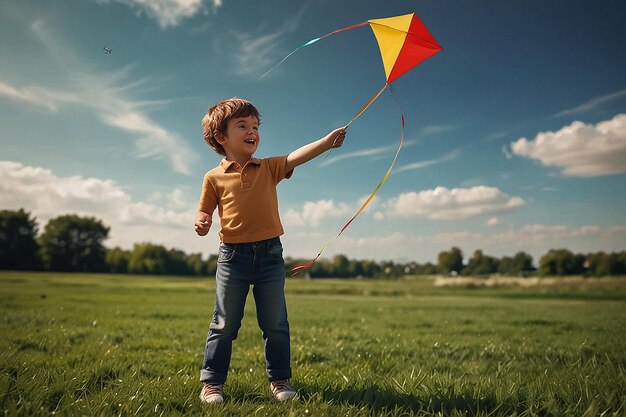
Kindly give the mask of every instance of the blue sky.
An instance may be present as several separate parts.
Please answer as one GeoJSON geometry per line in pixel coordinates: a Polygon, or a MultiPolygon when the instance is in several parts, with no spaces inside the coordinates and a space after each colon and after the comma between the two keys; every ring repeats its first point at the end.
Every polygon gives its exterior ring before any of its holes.
{"type": "MultiPolygon", "coordinates": [[[[493,256],[511,255],[523,249],[537,259],[550,248],[568,248],[577,252],[626,250],[626,25],[626,4],[615,1],[315,1],[87,0],[0,2],[0,207],[7,210],[22,207],[34,214],[42,227],[49,218],[68,213],[95,216],[112,228],[107,245],[131,248],[134,243],[148,241],[193,252],[214,253],[217,248],[217,222],[207,237],[199,238],[192,228],[203,175],[221,160],[203,141],[200,121],[209,106],[229,96],[247,97],[262,113],[260,157],[285,154],[348,122],[363,104],[384,84],[385,76],[376,41],[368,26],[332,36],[300,51],[263,79],[258,78],[296,47],[313,38],[366,20],[416,12],[445,50],[396,80],[394,90],[406,117],[406,142],[393,172],[370,207],[324,254],[343,253],[352,258],[435,261],[439,252],[458,245],[468,257],[478,248],[493,256]]],[[[350,126],[345,144],[326,159],[319,158],[297,169],[295,176],[279,185],[280,210],[286,233],[283,239],[286,256],[312,258],[339,230],[378,183],[391,162],[401,134],[399,112],[386,93],[350,126]]]]}

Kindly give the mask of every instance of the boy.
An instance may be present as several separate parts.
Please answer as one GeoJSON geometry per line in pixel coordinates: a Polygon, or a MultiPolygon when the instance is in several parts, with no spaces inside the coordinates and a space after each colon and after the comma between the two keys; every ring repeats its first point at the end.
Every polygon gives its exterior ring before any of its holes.
{"type": "Polygon", "coordinates": [[[276,399],[283,401],[293,398],[297,393],[288,381],[291,377],[289,328],[284,292],[285,270],[280,237],[284,233],[279,216],[276,186],[282,179],[289,178],[295,168],[334,147],[341,147],[345,137],[345,127],[334,130],[324,137],[283,156],[260,159],[252,157],[259,145],[260,114],[251,102],[233,97],[210,108],[202,120],[204,139],[216,152],[224,157],[220,164],[205,175],[195,226],[196,233],[202,237],[209,232],[213,211],[218,208],[221,226],[216,282],[216,298],[214,314],[209,328],[200,380],[204,385],[200,395],[202,401],[208,403],[223,403],[223,386],[226,380],[231,356],[232,341],[236,339],[244,312],[245,299],[252,284],[257,312],[257,320],[265,342],[266,372],[270,382],[270,388],[276,399]]]}

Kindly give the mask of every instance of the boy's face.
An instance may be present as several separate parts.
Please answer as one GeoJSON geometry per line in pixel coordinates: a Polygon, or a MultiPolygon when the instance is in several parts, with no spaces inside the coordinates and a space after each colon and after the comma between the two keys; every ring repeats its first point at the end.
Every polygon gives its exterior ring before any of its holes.
{"type": "Polygon", "coordinates": [[[225,148],[227,158],[238,161],[240,160],[247,161],[256,151],[260,142],[259,127],[259,123],[257,118],[253,116],[239,117],[228,120],[226,134],[219,139],[220,144],[225,148]]]}

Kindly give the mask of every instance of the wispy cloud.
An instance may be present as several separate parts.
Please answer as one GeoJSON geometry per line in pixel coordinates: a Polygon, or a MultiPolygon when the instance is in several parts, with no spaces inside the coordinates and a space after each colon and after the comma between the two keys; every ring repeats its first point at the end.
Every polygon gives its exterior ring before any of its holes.
{"type": "Polygon", "coordinates": [[[510,151],[509,150],[507,145],[503,145],[501,149],[502,152],[506,159],[510,160],[513,157],[510,151]]]}
{"type": "MultiPolygon", "coordinates": [[[[354,151],[352,152],[342,153],[331,158],[324,160],[320,163],[320,166],[326,166],[348,159],[360,158],[373,157],[378,157],[383,154],[395,152],[398,145],[394,144],[392,145],[382,146],[354,151]]],[[[413,140],[405,142],[404,147],[408,147],[416,145],[418,142],[413,140]]]]}
{"type": "Polygon", "coordinates": [[[70,47],[62,43],[41,20],[30,26],[35,34],[53,55],[61,56],[67,66],[66,70],[72,80],[71,85],[67,90],[52,89],[42,86],[14,86],[0,79],[0,97],[57,112],[64,106],[79,106],[96,112],[103,123],[129,133],[134,139],[138,157],[148,157],[167,160],[175,171],[186,175],[190,174],[189,166],[199,159],[179,134],[164,127],[147,114],[149,110],[162,107],[167,104],[168,100],[139,100],[131,98],[141,86],[147,84],[147,80],[143,79],[128,82],[131,67],[127,67],[113,73],[97,73],[89,70],[73,53],[70,47]]]}
{"type": "Polygon", "coordinates": [[[434,125],[432,126],[426,126],[420,129],[419,132],[418,136],[425,136],[439,134],[454,130],[457,129],[453,126],[438,125],[434,125]]]}
{"type": "Polygon", "coordinates": [[[120,3],[130,7],[140,16],[145,13],[150,18],[156,20],[162,29],[177,26],[184,20],[199,14],[207,14],[211,11],[215,11],[222,6],[222,0],[211,0],[209,1],[201,0],[102,0],[97,0],[98,4],[120,3]]]}
{"type": "Polygon", "coordinates": [[[77,101],[76,97],[72,94],[67,92],[50,90],[36,86],[16,87],[0,81],[0,96],[4,96],[16,101],[39,107],[42,107],[50,111],[57,111],[59,103],[77,101]]]}
{"type": "Polygon", "coordinates": [[[460,151],[457,149],[452,151],[440,158],[431,160],[420,161],[402,166],[396,169],[396,173],[402,172],[404,171],[421,169],[430,166],[438,164],[452,160],[458,158],[460,155],[460,151]]]}
{"type": "Polygon", "coordinates": [[[300,22],[306,11],[306,6],[291,18],[285,20],[279,25],[271,31],[260,31],[253,33],[232,30],[231,34],[235,37],[239,44],[233,56],[235,63],[234,71],[241,75],[250,75],[259,76],[277,62],[286,53],[280,46],[280,39],[287,38],[286,35],[296,30],[300,24],[300,22]]]}
{"type": "MultiPolygon", "coordinates": [[[[344,153],[339,153],[339,151],[331,158],[323,160],[320,164],[320,166],[327,166],[347,159],[362,158],[378,158],[382,155],[395,152],[397,149],[398,144],[390,144],[392,145],[387,145],[344,153]]],[[[403,147],[405,148],[414,146],[421,142],[426,136],[436,135],[456,129],[451,126],[427,126],[422,128],[418,131],[416,139],[406,140],[403,147]]],[[[459,151],[454,151],[441,159],[440,162],[444,162],[448,158],[452,159],[459,155],[455,155],[453,154],[459,151]]],[[[413,169],[418,169],[422,167],[409,168],[407,167],[398,171],[413,169]]],[[[437,161],[427,164],[431,165],[437,161]]]]}
{"type": "Polygon", "coordinates": [[[617,92],[594,98],[580,105],[570,109],[564,110],[552,116],[553,117],[557,117],[566,116],[574,114],[579,114],[590,111],[604,104],[620,98],[626,96],[626,89],[617,92]]]}

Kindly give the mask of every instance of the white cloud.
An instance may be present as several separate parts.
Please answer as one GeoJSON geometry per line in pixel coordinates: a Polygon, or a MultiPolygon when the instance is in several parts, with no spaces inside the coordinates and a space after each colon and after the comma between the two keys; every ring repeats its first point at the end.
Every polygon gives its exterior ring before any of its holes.
{"type": "Polygon", "coordinates": [[[488,226],[496,226],[501,224],[501,220],[499,218],[495,217],[491,217],[484,223],[488,226]]]}
{"type": "Polygon", "coordinates": [[[623,173],[626,172],[626,114],[618,114],[613,119],[600,122],[594,125],[576,121],[555,132],[540,132],[533,141],[523,138],[511,143],[511,149],[514,154],[537,160],[546,166],[554,166],[562,168],[564,175],[569,176],[589,177],[623,173]]]}
{"type": "Polygon", "coordinates": [[[174,239],[184,231],[189,241],[193,236],[193,221],[195,217],[195,201],[186,198],[181,190],[174,189],[169,198],[176,198],[178,210],[164,207],[159,204],[151,204],[134,200],[122,187],[112,180],[74,176],[61,177],[46,168],[28,166],[13,161],[0,161],[0,206],[4,209],[16,209],[23,208],[37,217],[41,229],[50,218],[66,214],[76,214],[84,216],[94,216],[111,228],[111,241],[108,246],[119,245],[130,247],[134,243],[145,241],[181,246],[186,243],[174,239]]]}
{"type": "Polygon", "coordinates": [[[463,219],[481,215],[485,215],[504,212],[523,206],[525,202],[522,198],[510,196],[502,192],[498,188],[479,185],[469,188],[457,188],[449,189],[441,186],[434,189],[417,192],[403,193],[387,202],[386,205],[389,216],[406,218],[417,217],[439,220],[463,219]]]}
{"type": "MultiPolygon", "coordinates": [[[[363,196],[353,205],[327,200],[309,201],[304,203],[300,210],[289,209],[281,217],[285,226],[290,227],[317,226],[330,219],[339,219],[347,221],[356,213],[370,196],[363,196]]],[[[377,211],[380,205],[380,197],[374,196],[370,201],[362,213],[373,213],[375,220],[381,220],[384,216],[383,212],[377,211]]]]}
{"type": "Polygon", "coordinates": [[[138,15],[146,13],[148,17],[156,20],[163,29],[170,27],[177,26],[185,19],[189,18],[201,13],[207,14],[209,10],[207,3],[210,3],[210,9],[215,10],[222,6],[222,0],[212,0],[208,2],[203,0],[96,0],[101,4],[107,4],[113,1],[124,4],[136,10],[138,15]]]}
{"type": "Polygon", "coordinates": [[[339,218],[345,218],[353,213],[353,208],[344,203],[336,203],[332,200],[321,200],[314,202],[309,201],[303,204],[301,211],[297,211],[293,209],[289,209],[285,214],[283,219],[284,224],[289,227],[312,226],[318,226],[324,221],[328,219],[339,218]]]}

